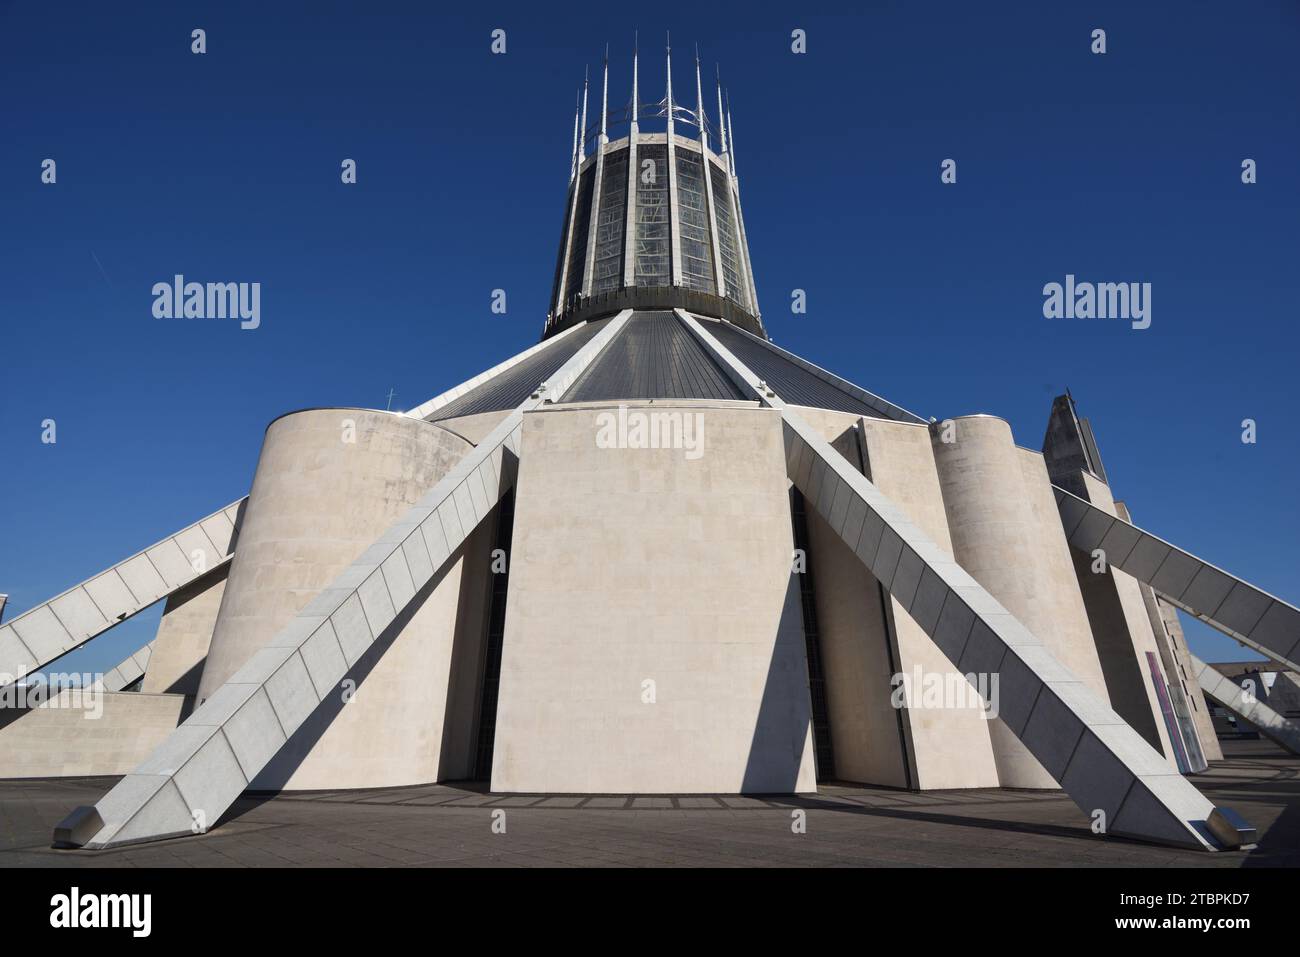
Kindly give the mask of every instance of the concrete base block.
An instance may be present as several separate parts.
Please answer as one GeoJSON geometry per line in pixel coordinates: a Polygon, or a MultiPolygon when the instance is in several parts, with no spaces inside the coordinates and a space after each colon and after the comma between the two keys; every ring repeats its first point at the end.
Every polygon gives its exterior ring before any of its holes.
{"type": "Polygon", "coordinates": [[[55,847],[82,847],[103,828],[104,822],[95,806],[82,806],[75,809],[55,827],[53,838],[55,847]]]}
{"type": "Polygon", "coordinates": [[[1207,820],[1207,826],[1216,839],[1226,847],[1243,847],[1256,844],[1258,836],[1258,830],[1230,808],[1216,807],[1207,820]]]}

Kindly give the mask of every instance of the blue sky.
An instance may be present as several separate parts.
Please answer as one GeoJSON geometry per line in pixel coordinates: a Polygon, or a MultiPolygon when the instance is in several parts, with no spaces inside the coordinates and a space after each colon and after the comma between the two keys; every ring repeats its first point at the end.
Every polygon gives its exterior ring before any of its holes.
{"type": "MultiPolygon", "coordinates": [[[[0,3],[0,590],[12,594],[8,618],[246,492],[266,423],[288,409],[324,405],[412,406],[536,341],[545,314],[567,181],[574,91],[610,42],[613,105],[627,102],[633,29],[641,29],[643,100],[663,95],[662,33],[677,42],[676,90],[692,92],[688,52],[697,41],[709,76],[718,62],[731,93],[746,222],[765,322],[777,342],[927,417],[987,412],[1008,418],[1021,445],[1039,447],[1052,397],[1069,386],[1094,425],[1114,489],[1143,526],[1287,599],[1300,596],[1294,395],[1300,236],[1300,7],[1293,3],[869,3],[852,16],[808,12],[805,5],[476,4],[460,15],[430,3],[0,3]],[[262,327],[153,319],[151,286],[178,273],[200,280],[262,283],[262,327]],[[1070,272],[1082,280],[1152,282],[1152,327],[1042,318],[1042,286],[1070,272]],[[358,161],[358,185],[340,184],[342,159],[358,161]],[[489,53],[490,31],[507,30],[507,55],[489,53]],[[791,29],[807,30],[808,54],[790,53],[791,29]],[[790,314],[793,288],[807,290],[808,314],[790,314]],[[506,316],[489,311],[492,289],[508,291],[506,316]],[[940,184],[940,162],[957,160],[958,183],[940,184]],[[40,162],[57,160],[57,184],[40,184],[40,162]],[[1256,159],[1259,183],[1241,184],[1241,161],[1256,159]],[[1093,28],[1107,30],[1107,54],[1089,52],[1093,28]],[[43,419],[57,420],[57,445],[39,442],[43,419]],[[207,30],[207,54],[189,52],[194,27],[207,30]],[[1241,443],[1242,419],[1258,421],[1258,443],[1241,443]]],[[[150,635],[156,610],[98,640],[68,663],[88,669],[110,665],[150,635]]],[[[1212,661],[1253,656],[1195,622],[1192,648],[1212,661]]]]}

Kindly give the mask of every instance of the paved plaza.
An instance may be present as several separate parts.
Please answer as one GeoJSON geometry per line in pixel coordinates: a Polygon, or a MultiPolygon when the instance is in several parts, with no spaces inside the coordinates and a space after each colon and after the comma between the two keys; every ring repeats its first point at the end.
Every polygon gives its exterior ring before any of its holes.
{"type": "Polygon", "coordinates": [[[217,828],[202,836],[96,852],[50,848],[51,829],[75,805],[92,803],[115,781],[111,778],[47,779],[0,783],[0,867],[522,866],[1003,866],[1236,867],[1300,865],[1300,762],[1264,741],[1224,742],[1227,760],[1191,780],[1216,804],[1233,807],[1261,830],[1259,848],[1245,853],[1199,853],[1094,837],[1077,809],[1064,794],[1001,790],[968,790],[919,793],[850,785],[825,786],[816,796],[786,797],[586,795],[552,796],[493,795],[474,788],[444,785],[348,792],[318,792],[242,798],[217,828]],[[805,812],[806,834],[792,831],[796,810],[805,812]]]}

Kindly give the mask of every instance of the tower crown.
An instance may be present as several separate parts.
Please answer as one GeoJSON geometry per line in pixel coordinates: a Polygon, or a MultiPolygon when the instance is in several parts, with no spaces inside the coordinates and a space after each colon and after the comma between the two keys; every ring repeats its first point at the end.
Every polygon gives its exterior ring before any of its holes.
{"type": "Polygon", "coordinates": [[[764,337],[739,199],[730,116],[724,114],[720,78],[717,91],[718,119],[708,117],[696,55],[693,109],[673,94],[671,47],[665,51],[666,79],[662,100],[642,101],[638,53],[632,54],[631,97],[622,108],[609,109],[609,62],[605,57],[599,113],[588,123],[588,86],[586,79],[575,115],[568,195],[551,301],[543,338],[582,321],[628,308],[648,310],[680,307],[726,320],[764,337]]]}

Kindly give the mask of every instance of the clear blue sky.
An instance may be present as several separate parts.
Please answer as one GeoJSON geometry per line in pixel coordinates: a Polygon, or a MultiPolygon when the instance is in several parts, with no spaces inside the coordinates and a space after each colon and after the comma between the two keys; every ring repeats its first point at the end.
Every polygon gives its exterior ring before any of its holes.
{"type": "MultiPolygon", "coordinates": [[[[717,61],[731,90],[746,220],[764,318],[776,341],[927,417],[987,412],[1008,418],[1021,445],[1039,447],[1051,399],[1068,385],[1094,424],[1113,485],[1142,525],[1294,602],[1300,595],[1295,402],[1300,236],[1300,7],[1288,0],[1246,3],[872,3],[854,16],[811,15],[804,5],[469,4],[461,15],[431,3],[0,3],[0,590],[12,594],[8,618],[246,492],[266,423],[291,408],[333,405],[410,407],[536,341],[545,314],[566,188],[575,86],[610,41],[614,104],[628,99],[632,30],[640,27],[644,100],[662,95],[661,36],[669,28],[678,46],[677,89],[691,92],[688,51],[698,41],[708,75],[717,61]],[[1043,319],[1041,288],[1069,272],[1086,280],[1152,282],[1153,326],[1043,319]],[[261,282],[262,325],[153,319],[150,287],[178,272],[196,280],[261,282]],[[791,289],[807,289],[808,315],[790,314],[791,289]],[[489,54],[490,30],[507,30],[507,55],[489,54]],[[358,185],[338,181],[343,158],[358,160],[358,185]],[[1089,53],[1092,28],[1107,29],[1107,55],[1089,53]],[[192,28],[207,30],[207,55],[190,54],[192,28]],[[939,183],[944,158],[958,160],[957,185],[939,183]],[[1241,185],[1240,162],[1257,160],[1259,183],[1241,185]],[[490,313],[490,291],[508,292],[508,315],[490,313]],[[808,54],[789,52],[794,27],[808,31],[808,54]],[[1258,444],[1242,444],[1240,421],[1258,420],[1258,444]],[[40,184],[40,162],[57,160],[57,185],[40,184]],[[57,445],[39,442],[44,418],[57,420],[57,445]]],[[[149,636],[156,610],[79,653],[79,667],[108,666],[149,636]]],[[[1190,630],[1194,650],[1213,661],[1252,656],[1200,625],[1190,630]]]]}

